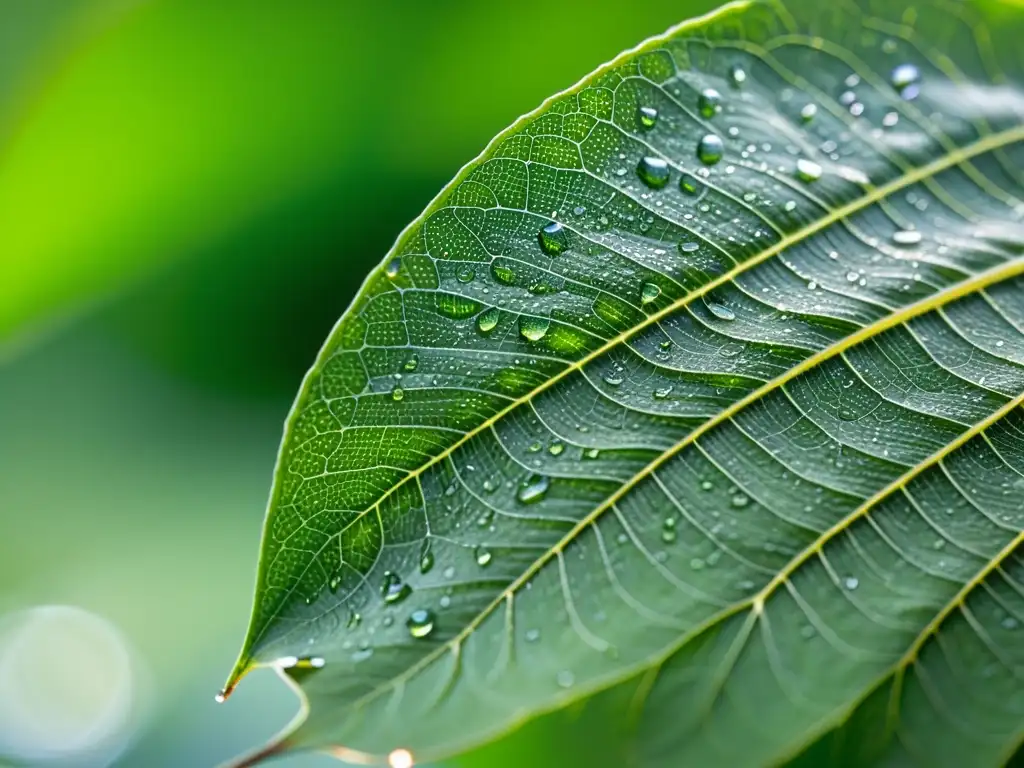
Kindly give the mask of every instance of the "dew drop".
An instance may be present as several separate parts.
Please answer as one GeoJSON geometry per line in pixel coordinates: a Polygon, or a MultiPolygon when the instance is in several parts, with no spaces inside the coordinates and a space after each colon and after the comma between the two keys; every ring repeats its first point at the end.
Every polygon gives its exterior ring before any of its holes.
{"type": "Polygon", "coordinates": [[[546,318],[533,317],[524,315],[519,318],[519,327],[520,333],[525,339],[535,342],[540,340],[547,334],[550,324],[550,320],[546,318]]]}
{"type": "Polygon", "coordinates": [[[460,270],[456,276],[458,281],[465,284],[472,282],[475,278],[475,271],[471,268],[466,267],[460,270]]]}
{"type": "Polygon", "coordinates": [[[497,307],[492,307],[479,314],[477,321],[477,327],[480,332],[485,334],[491,332],[497,325],[500,318],[500,311],[497,307]]]}
{"type": "Polygon", "coordinates": [[[341,583],[341,578],[339,574],[335,574],[330,577],[328,583],[328,587],[331,593],[336,593],[341,583]]]}
{"type": "Polygon", "coordinates": [[[801,110],[800,115],[802,120],[806,122],[813,120],[817,113],[817,106],[813,103],[807,103],[801,110]]]}
{"type": "Polygon", "coordinates": [[[721,160],[724,150],[724,145],[722,139],[715,134],[707,134],[699,141],[696,154],[699,160],[707,165],[713,165],[717,163],[721,160]]]}
{"type": "Polygon", "coordinates": [[[812,182],[818,180],[822,174],[822,168],[819,164],[804,158],[799,158],[796,164],[796,174],[799,179],[805,182],[812,182]]]}
{"type": "Polygon", "coordinates": [[[444,569],[442,574],[445,579],[451,580],[455,574],[455,570],[453,566],[449,566],[444,569]]]}
{"type": "Polygon", "coordinates": [[[492,553],[484,547],[478,547],[475,551],[475,559],[478,566],[485,567],[489,565],[493,558],[492,553]]]}
{"type": "Polygon", "coordinates": [[[574,684],[575,680],[573,673],[567,669],[557,672],[556,679],[558,685],[563,688],[569,688],[574,684]]]}
{"type": "Polygon", "coordinates": [[[647,106],[641,106],[638,110],[638,116],[641,127],[648,130],[652,128],[656,125],[658,118],[658,112],[655,108],[647,106]]]}
{"type": "Polygon", "coordinates": [[[416,370],[418,366],[418,357],[415,355],[413,355],[405,362],[403,367],[406,372],[412,372],[416,370]]]}
{"type": "Polygon", "coordinates": [[[433,631],[436,618],[434,613],[428,609],[418,609],[411,612],[407,620],[406,625],[412,638],[425,638],[433,631]]]}
{"type": "Polygon", "coordinates": [[[503,285],[512,285],[515,281],[515,272],[509,267],[496,262],[492,262],[491,267],[492,274],[497,282],[503,285]]]}
{"type": "Polygon", "coordinates": [[[521,485],[517,497],[520,502],[524,504],[529,504],[541,501],[545,496],[549,488],[550,482],[549,478],[543,475],[536,474],[529,476],[521,485]]]}
{"type": "Polygon", "coordinates": [[[667,161],[661,158],[653,156],[645,156],[640,161],[636,170],[638,177],[649,187],[655,189],[660,189],[667,185],[670,178],[670,169],[667,161]]]}
{"type": "Polygon", "coordinates": [[[659,400],[664,400],[668,398],[671,394],[673,390],[673,386],[667,386],[654,390],[653,395],[654,399],[659,400]]]}
{"type": "Polygon", "coordinates": [[[747,80],[747,74],[743,68],[738,65],[734,65],[730,70],[730,79],[735,86],[740,86],[747,80]]]}
{"type": "Polygon", "coordinates": [[[396,402],[401,402],[404,398],[404,390],[399,386],[395,386],[392,391],[392,399],[396,402]]]}
{"type": "Polygon", "coordinates": [[[358,612],[352,611],[349,615],[346,625],[347,629],[354,629],[360,625],[362,618],[358,612]]]}
{"type": "Polygon", "coordinates": [[[389,768],[413,768],[414,760],[411,752],[405,749],[395,749],[388,755],[388,762],[389,768]]]}
{"type": "Polygon", "coordinates": [[[705,301],[705,304],[710,312],[717,318],[724,321],[730,321],[734,320],[736,316],[733,310],[722,304],[712,301],[705,301]]]}
{"type": "Polygon", "coordinates": [[[390,279],[396,279],[399,273],[402,265],[400,257],[395,257],[388,262],[385,268],[385,274],[390,279]]]}
{"type": "Polygon", "coordinates": [[[689,563],[691,570],[700,570],[704,568],[705,564],[704,560],[697,558],[692,558],[689,563]]]}
{"type": "Polygon", "coordinates": [[[698,109],[702,116],[706,118],[710,118],[716,115],[721,109],[722,96],[715,88],[705,88],[701,92],[698,98],[698,109]]]}
{"type": "Polygon", "coordinates": [[[681,253],[693,253],[699,249],[699,243],[692,241],[687,241],[685,242],[680,242],[678,247],[681,253]]]}
{"type": "Polygon", "coordinates": [[[412,591],[411,587],[406,583],[396,574],[390,571],[385,571],[384,578],[381,588],[381,593],[385,602],[391,604],[400,602],[407,598],[412,591]]]}
{"type": "Polygon", "coordinates": [[[644,305],[654,302],[661,294],[661,289],[658,285],[648,282],[643,284],[641,291],[641,304],[644,305]]]}
{"type": "Polygon", "coordinates": [[[890,77],[890,82],[904,100],[912,100],[917,97],[920,91],[919,85],[921,77],[920,72],[916,66],[912,64],[901,64],[892,70],[890,77]]]}
{"type": "Polygon", "coordinates": [[[542,228],[538,234],[538,240],[541,248],[544,253],[552,257],[557,256],[567,250],[568,245],[567,234],[561,222],[551,222],[542,228]]]}
{"type": "Polygon", "coordinates": [[[855,590],[859,585],[859,580],[855,577],[850,577],[845,578],[844,582],[844,586],[849,590],[855,590]]]}
{"type": "Polygon", "coordinates": [[[709,480],[703,480],[700,485],[703,491],[709,491],[713,489],[713,483],[709,480]]]}
{"type": "Polygon", "coordinates": [[[214,698],[214,701],[219,704],[223,704],[227,699],[228,694],[226,689],[223,689],[217,693],[214,698]]]}
{"type": "Polygon", "coordinates": [[[898,230],[892,235],[892,239],[895,244],[908,246],[911,245],[915,245],[921,242],[922,236],[920,232],[915,230],[898,230]]]}
{"type": "Polygon", "coordinates": [[[599,449],[595,448],[590,448],[584,450],[582,454],[583,458],[593,460],[598,458],[600,453],[599,449]]]}
{"type": "Polygon", "coordinates": [[[846,280],[851,283],[854,283],[858,281],[860,276],[857,272],[853,271],[848,271],[846,274],[846,280]]]}
{"type": "Polygon", "coordinates": [[[697,195],[701,190],[703,186],[699,180],[691,174],[683,173],[680,178],[679,184],[681,191],[688,195],[693,196],[697,195]]]}
{"type": "Polygon", "coordinates": [[[435,562],[435,558],[430,545],[429,540],[425,540],[421,549],[419,567],[421,573],[426,574],[432,570],[435,562]]]}
{"type": "Polygon", "coordinates": [[[1007,616],[1002,620],[1001,625],[1004,629],[1013,630],[1017,628],[1019,624],[1018,620],[1012,616],[1007,616]]]}
{"type": "Polygon", "coordinates": [[[553,456],[557,456],[563,453],[565,447],[563,441],[556,439],[550,443],[548,450],[549,454],[553,456]]]}
{"type": "Polygon", "coordinates": [[[741,493],[736,493],[738,494],[733,495],[731,501],[732,506],[736,508],[742,508],[747,506],[749,502],[749,498],[745,495],[741,493]]]}
{"type": "Polygon", "coordinates": [[[526,631],[525,636],[526,641],[531,642],[536,642],[540,637],[540,631],[537,629],[530,629],[526,631]]]}

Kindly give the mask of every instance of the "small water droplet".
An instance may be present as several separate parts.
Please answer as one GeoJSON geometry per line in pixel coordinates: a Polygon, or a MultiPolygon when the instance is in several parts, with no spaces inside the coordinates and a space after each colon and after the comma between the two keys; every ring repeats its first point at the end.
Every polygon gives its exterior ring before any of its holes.
{"type": "Polygon", "coordinates": [[[584,450],[582,454],[584,459],[598,459],[600,451],[596,448],[590,448],[584,450]]]}
{"type": "Polygon", "coordinates": [[[658,118],[658,110],[652,107],[646,106],[641,106],[638,110],[638,116],[641,127],[645,129],[651,129],[656,125],[658,118]]]}
{"type": "Polygon", "coordinates": [[[398,275],[401,269],[402,263],[401,259],[399,257],[395,257],[388,262],[385,268],[385,274],[390,279],[395,279],[398,275]]]}
{"type": "Polygon", "coordinates": [[[682,173],[679,184],[681,191],[688,195],[695,196],[700,192],[703,186],[701,182],[697,178],[692,175],[687,173],[682,173]]]}
{"type": "Polygon", "coordinates": [[[857,272],[853,271],[846,272],[846,280],[851,283],[854,283],[858,281],[860,276],[857,272]]]}
{"type": "Polygon", "coordinates": [[[407,598],[412,591],[411,587],[406,583],[397,574],[386,570],[381,588],[381,593],[385,602],[391,604],[397,603],[407,598]]]}
{"type": "Polygon", "coordinates": [[[731,503],[733,507],[738,508],[742,508],[747,506],[749,502],[749,498],[745,494],[737,493],[732,496],[731,503]]]}
{"type": "Polygon", "coordinates": [[[819,164],[804,158],[799,158],[796,164],[796,174],[799,179],[806,182],[812,182],[818,180],[822,174],[822,168],[819,164]]]}
{"type": "Polygon", "coordinates": [[[567,669],[557,672],[556,679],[558,685],[563,688],[570,688],[574,683],[575,679],[573,673],[567,669]]]}
{"type": "Polygon", "coordinates": [[[700,486],[703,491],[709,491],[713,489],[713,483],[709,480],[705,480],[701,482],[700,486]]]}
{"type": "Polygon", "coordinates": [[[849,590],[855,590],[859,585],[859,580],[855,577],[850,577],[845,578],[844,582],[844,586],[849,590]]]}
{"type": "Polygon", "coordinates": [[[541,340],[546,334],[550,326],[550,320],[547,318],[534,317],[524,315],[519,318],[519,327],[520,333],[525,339],[535,342],[541,340]]]}
{"type": "Polygon", "coordinates": [[[898,245],[914,245],[920,243],[922,239],[922,236],[920,232],[915,230],[899,230],[893,233],[892,238],[893,242],[898,245]]]}
{"type": "Polygon", "coordinates": [[[548,450],[551,456],[557,456],[563,453],[565,447],[563,441],[556,439],[550,443],[548,450]]]}
{"type": "Polygon", "coordinates": [[[392,399],[396,402],[401,402],[404,398],[404,391],[401,387],[396,385],[392,391],[392,399]]]}
{"type": "Polygon", "coordinates": [[[358,612],[353,611],[349,614],[346,626],[349,630],[357,628],[361,622],[362,618],[358,612]]]}
{"type": "Polygon", "coordinates": [[[807,103],[801,110],[800,115],[803,121],[808,122],[812,120],[816,115],[818,110],[816,104],[812,103],[807,103]]]}
{"type": "Polygon", "coordinates": [[[882,123],[883,127],[894,127],[898,122],[899,118],[899,114],[894,111],[890,111],[883,116],[882,123]]]}
{"type": "Polygon", "coordinates": [[[645,156],[640,161],[636,170],[638,177],[649,187],[655,189],[660,189],[667,185],[670,178],[670,169],[667,161],[661,158],[653,156],[645,156]]]}
{"type": "Polygon", "coordinates": [[[497,307],[492,307],[479,314],[477,322],[477,327],[480,332],[485,334],[491,332],[497,325],[500,318],[500,311],[497,307]]]}
{"type": "Polygon", "coordinates": [[[680,242],[678,247],[681,253],[693,253],[699,249],[699,243],[691,241],[686,242],[680,242]]]}
{"type": "Polygon", "coordinates": [[[721,138],[715,134],[707,134],[699,141],[696,154],[699,160],[707,165],[713,165],[717,163],[721,160],[724,150],[724,144],[721,138]]]}
{"type": "Polygon", "coordinates": [[[655,390],[653,393],[653,397],[657,400],[664,400],[668,398],[671,394],[673,390],[673,386],[667,386],[655,390]]]}
{"type": "Polygon", "coordinates": [[[710,312],[717,318],[724,321],[730,321],[734,320],[736,316],[733,310],[722,304],[709,300],[705,300],[705,304],[710,312]]]}
{"type": "Polygon", "coordinates": [[[697,558],[691,558],[689,565],[692,570],[700,570],[704,568],[705,564],[704,560],[697,558]]]}
{"type": "Polygon", "coordinates": [[[538,234],[538,240],[541,248],[544,253],[552,257],[557,256],[567,250],[568,246],[567,234],[561,222],[551,222],[542,228],[538,234]]]}
{"type": "Polygon", "coordinates": [[[455,570],[453,566],[447,566],[442,573],[444,578],[449,580],[453,578],[455,574],[455,570]]]}
{"type": "Polygon", "coordinates": [[[223,689],[215,695],[214,699],[216,703],[220,704],[224,703],[227,699],[228,695],[226,689],[223,689]]]}
{"type": "Polygon", "coordinates": [[[417,369],[418,365],[418,357],[414,354],[405,362],[403,367],[406,372],[413,372],[417,369]]]}
{"type": "Polygon", "coordinates": [[[466,267],[457,272],[457,280],[464,284],[472,282],[475,278],[475,272],[472,268],[466,267]]]}
{"type": "Polygon", "coordinates": [[[698,98],[698,108],[702,116],[706,118],[710,118],[716,115],[721,109],[722,96],[715,88],[704,88],[701,92],[698,98]]]}
{"type": "Polygon", "coordinates": [[[540,631],[537,629],[530,629],[526,631],[525,636],[526,641],[531,642],[535,642],[539,639],[540,635],[540,631]]]}
{"type": "Polygon", "coordinates": [[[1011,616],[1007,616],[1002,620],[1001,625],[1004,629],[1010,630],[1014,630],[1019,626],[1019,622],[1015,617],[1011,616]]]}
{"type": "Polygon", "coordinates": [[[549,488],[550,482],[549,478],[543,475],[535,474],[528,477],[521,485],[517,497],[520,502],[526,504],[536,503],[544,498],[549,488]]]}
{"type": "Polygon", "coordinates": [[[328,583],[328,587],[331,593],[336,593],[341,583],[341,577],[339,574],[335,574],[330,577],[328,583]]]}
{"type": "Polygon", "coordinates": [[[477,547],[474,554],[477,565],[481,567],[485,567],[489,565],[493,558],[492,553],[484,547],[477,547]]]}
{"type": "Polygon", "coordinates": [[[425,574],[431,571],[436,561],[428,538],[424,542],[421,548],[419,568],[421,573],[425,574]]]}
{"type": "Polygon", "coordinates": [[[730,79],[735,86],[740,86],[747,80],[747,74],[743,68],[737,64],[730,68],[730,79]]]}
{"type": "Polygon", "coordinates": [[[433,631],[436,618],[433,612],[428,609],[418,609],[411,612],[407,620],[406,625],[411,636],[415,638],[425,638],[433,631]]]}

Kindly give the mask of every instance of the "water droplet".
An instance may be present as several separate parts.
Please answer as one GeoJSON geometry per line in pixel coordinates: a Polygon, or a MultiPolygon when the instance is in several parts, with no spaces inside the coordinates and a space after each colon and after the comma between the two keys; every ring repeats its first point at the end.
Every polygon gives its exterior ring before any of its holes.
{"type": "Polygon", "coordinates": [[[584,450],[582,454],[584,459],[598,459],[600,451],[596,448],[590,448],[584,450]]]}
{"type": "Polygon", "coordinates": [[[385,274],[390,279],[395,279],[398,275],[402,266],[402,262],[399,257],[395,257],[388,262],[385,268],[385,274]]]}
{"type": "Polygon", "coordinates": [[[513,270],[509,267],[492,261],[491,268],[492,274],[497,282],[504,285],[512,285],[515,281],[515,275],[513,270]]]}
{"type": "Polygon", "coordinates": [[[738,493],[732,496],[731,502],[732,506],[736,508],[742,508],[747,506],[749,502],[749,498],[745,495],[741,493],[738,493]]]}
{"type": "Polygon", "coordinates": [[[846,280],[851,283],[857,282],[859,278],[859,274],[854,271],[850,271],[846,273],[846,280]]]}
{"type": "Polygon", "coordinates": [[[216,703],[220,704],[224,703],[227,699],[228,695],[227,689],[223,689],[215,695],[214,699],[216,703]]]}
{"type": "Polygon", "coordinates": [[[747,80],[747,74],[743,68],[738,65],[734,65],[730,70],[730,79],[735,86],[740,86],[747,80]]]}
{"type": "Polygon", "coordinates": [[[537,629],[530,629],[526,631],[525,636],[526,641],[531,642],[535,642],[539,639],[540,635],[540,631],[537,629]]]}
{"type": "Polygon", "coordinates": [[[336,593],[341,583],[341,577],[339,574],[335,574],[330,577],[328,583],[328,587],[331,593],[336,593]]]}
{"type": "Polygon", "coordinates": [[[691,241],[686,242],[680,242],[678,247],[681,253],[693,253],[699,249],[699,243],[691,241]]]}
{"type": "Polygon", "coordinates": [[[457,280],[464,284],[472,282],[475,278],[475,271],[471,268],[467,267],[460,270],[457,274],[457,280]]]}
{"type": "Polygon", "coordinates": [[[549,488],[550,483],[549,478],[543,475],[535,474],[527,478],[521,485],[517,497],[520,502],[526,504],[536,503],[544,498],[549,488]]]}
{"type": "Polygon", "coordinates": [[[362,619],[361,615],[357,612],[353,611],[349,615],[346,626],[349,630],[354,629],[360,625],[362,619]]]}
{"type": "Polygon", "coordinates": [[[714,134],[706,134],[700,141],[697,148],[697,158],[707,165],[713,165],[717,163],[721,160],[724,150],[724,145],[722,139],[718,136],[714,134]]]}
{"type": "Polygon", "coordinates": [[[538,241],[543,252],[552,257],[557,256],[567,250],[568,244],[567,234],[561,222],[551,222],[542,228],[538,234],[538,241]]]}
{"type": "Polygon", "coordinates": [[[574,683],[575,679],[573,673],[567,669],[557,672],[556,679],[558,685],[563,688],[570,688],[574,683]]]}
{"type": "Polygon", "coordinates": [[[653,156],[645,156],[640,161],[636,170],[638,177],[649,187],[656,189],[661,189],[668,183],[670,176],[670,169],[668,163],[664,159],[653,156]]]}
{"type": "Polygon", "coordinates": [[[658,112],[655,108],[647,106],[641,106],[638,110],[638,116],[640,124],[644,129],[651,129],[656,125],[658,118],[658,112]]]}
{"type": "Polygon", "coordinates": [[[796,174],[799,179],[806,182],[812,182],[818,180],[822,174],[822,168],[819,164],[807,159],[802,158],[797,160],[796,169],[796,174]]]}
{"type": "Polygon", "coordinates": [[[444,569],[442,574],[444,578],[449,580],[453,578],[455,574],[455,570],[453,566],[449,566],[444,569]]]}
{"type": "Polygon", "coordinates": [[[705,564],[704,560],[697,558],[692,558],[689,563],[691,570],[700,570],[704,568],[705,564]]]}
{"type": "Polygon", "coordinates": [[[435,561],[434,555],[431,548],[429,540],[425,540],[421,548],[419,568],[422,574],[426,574],[431,571],[434,565],[435,561]]]}
{"type": "Polygon", "coordinates": [[[396,402],[401,402],[404,398],[404,391],[401,387],[396,385],[392,391],[392,399],[396,402]]]}
{"type": "Polygon", "coordinates": [[[681,191],[689,195],[693,196],[698,194],[703,186],[699,180],[691,174],[683,173],[680,178],[680,182],[679,184],[681,191]]]}
{"type": "Polygon", "coordinates": [[[703,491],[709,491],[713,489],[713,483],[708,480],[703,480],[700,485],[703,491]]]}
{"type": "Polygon", "coordinates": [[[1002,620],[1001,625],[1004,629],[1013,630],[1017,628],[1019,624],[1018,620],[1012,616],[1007,616],[1002,620]]]}
{"type": "Polygon", "coordinates": [[[893,242],[898,245],[915,245],[921,242],[922,236],[920,232],[915,230],[898,230],[892,236],[893,242]]]}
{"type": "Polygon", "coordinates": [[[565,447],[561,440],[556,439],[551,442],[548,449],[549,453],[553,456],[557,456],[563,453],[565,447]]]}
{"type": "Polygon", "coordinates": [[[657,400],[664,400],[669,397],[673,390],[673,386],[667,386],[662,388],[656,389],[653,393],[653,397],[657,400]]]}
{"type": "Polygon", "coordinates": [[[849,590],[855,590],[859,585],[859,580],[855,577],[850,577],[845,578],[844,582],[844,586],[849,590]]]}
{"type": "Polygon", "coordinates": [[[497,307],[492,307],[479,314],[477,322],[477,327],[480,332],[485,334],[491,332],[497,325],[500,318],[500,311],[497,307]]]}
{"type": "Polygon", "coordinates": [[[523,315],[519,320],[519,327],[520,333],[525,339],[535,342],[540,340],[547,334],[551,321],[547,318],[542,318],[523,315]]]}
{"type": "Polygon", "coordinates": [[[411,752],[405,749],[395,749],[389,754],[388,759],[389,768],[413,768],[414,760],[411,752]]]}
{"type": "Polygon", "coordinates": [[[808,122],[814,119],[817,113],[817,106],[813,103],[807,103],[801,110],[800,115],[803,121],[808,122]]]}
{"type": "Polygon", "coordinates": [[[802,627],[800,632],[802,637],[806,639],[813,638],[816,634],[816,630],[813,625],[807,624],[802,627]]]}
{"type": "Polygon", "coordinates": [[[416,370],[418,366],[418,357],[414,354],[405,362],[403,367],[406,372],[412,372],[416,370]]]}
{"type": "Polygon", "coordinates": [[[487,567],[491,562],[493,557],[490,551],[483,547],[477,547],[474,554],[477,565],[481,567],[487,567]]]}
{"type": "Polygon", "coordinates": [[[712,301],[706,300],[705,304],[710,312],[717,318],[724,321],[730,321],[734,320],[736,316],[733,310],[722,304],[712,301]]]}
{"type": "Polygon", "coordinates": [[[392,616],[387,615],[382,618],[382,625],[386,628],[392,626],[394,620],[392,616]]]}
{"type": "Polygon", "coordinates": [[[721,109],[722,96],[715,88],[704,88],[701,92],[698,98],[698,108],[702,116],[706,118],[710,118],[717,114],[721,109]]]}
{"type": "Polygon", "coordinates": [[[890,111],[883,116],[882,123],[883,127],[892,127],[898,124],[899,117],[898,113],[894,111],[890,111]]]}
{"type": "Polygon", "coordinates": [[[920,72],[916,66],[908,63],[900,65],[893,69],[890,78],[890,82],[904,100],[912,100],[917,97],[920,91],[919,83],[921,78],[920,72]]]}
{"type": "Polygon", "coordinates": [[[648,282],[643,284],[640,297],[642,306],[643,305],[649,304],[655,301],[661,294],[661,288],[656,284],[648,282]]]}
{"type": "Polygon", "coordinates": [[[623,383],[624,379],[621,368],[616,365],[610,370],[604,373],[602,377],[604,382],[611,387],[618,387],[623,383]]]}
{"type": "Polygon", "coordinates": [[[531,453],[536,453],[541,451],[543,446],[539,440],[532,442],[527,448],[527,451],[531,453]]]}
{"type": "Polygon", "coordinates": [[[433,612],[427,609],[418,609],[411,612],[407,620],[406,625],[411,636],[415,638],[425,638],[433,631],[436,618],[433,612]]]}
{"type": "Polygon", "coordinates": [[[412,591],[411,587],[406,583],[396,574],[390,571],[385,571],[384,578],[381,588],[381,593],[385,602],[391,604],[400,602],[409,596],[412,591]]]}

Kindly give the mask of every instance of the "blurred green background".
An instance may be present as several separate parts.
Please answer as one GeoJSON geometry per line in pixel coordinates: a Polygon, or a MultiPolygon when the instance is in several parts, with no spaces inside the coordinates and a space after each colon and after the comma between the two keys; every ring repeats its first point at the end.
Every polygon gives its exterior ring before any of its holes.
{"type": "MultiPolygon", "coordinates": [[[[32,765],[211,766],[264,740],[288,721],[298,704],[270,672],[252,674],[224,707],[212,702],[240,644],[248,616],[264,507],[282,423],[305,369],[367,272],[440,188],[502,128],[623,49],[715,4],[706,0],[461,2],[265,0],[0,0],[0,707],[20,707],[20,741],[30,740],[33,724],[54,734],[69,732],[110,695],[92,662],[72,622],[59,630],[26,630],[25,610],[44,605],[79,606],[117,630],[133,654],[130,716],[106,750],[59,754],[59,739],[36,746],[51,756],[32,765]],[[13,636],[29,649],[4,667],[13,636]]],[[[463,762],[468,765],[516,765],[557,748],[561,725],[543,724],[463,762]]],[[[331,766],[336,762],[311,755],[283,761],[282,766],[331,766]]],[[[15,750],[0,724],[0,759],[15,750]]]]}

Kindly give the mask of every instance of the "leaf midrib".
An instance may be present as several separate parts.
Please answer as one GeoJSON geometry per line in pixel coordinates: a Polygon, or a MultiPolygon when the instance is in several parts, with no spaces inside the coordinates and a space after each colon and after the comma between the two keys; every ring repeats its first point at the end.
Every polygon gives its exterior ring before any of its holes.
{"type": "MultiPolygon", "coordinates": [[[[356,709],[380,695],[396,682],[411,677],[453,648],[457,648],[501,603],[514,594],[548,562],[601,514],[612,506],[639,482],[681,449],[753,402],[831,357],[892,327],[998,282],[1024,273],[1024,258],[1016,258],[941,290],[918,302],[901,308],[811,356],[709,419],[642,469],[571,529],[566,536],[534,562],[523,574],[510,584],[461,631],[408,669],[352,702],[351,708],[356,709]]],[[[450,455],[463,444],[551,386],[646,328],[804,239],[910,185],[993,149],[1024,139],[1024,125],[985,137],[964,148],[911,171],[831,212],[827,216],[788,236],[726,273],[655,313],[633,328],[620,334],[510,404],[407,476],[361,514],[373,510],[401,485],[450,455]]],[[[753,604],[756,595],[737,603],[715,616],[708,626],[753,604]]],[[[802,561],[816,544],[797,555],[802,561]]],[[[974,426],[962,434],[973,434],[974,426]]],[[[692,636],[692,632],[686,634],[681,642],[692,636]]],[[[920,471],[921,463],[913,469],[920,471]]]]}

